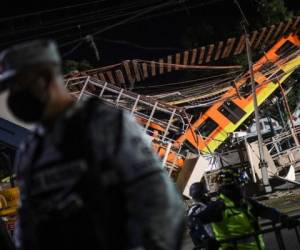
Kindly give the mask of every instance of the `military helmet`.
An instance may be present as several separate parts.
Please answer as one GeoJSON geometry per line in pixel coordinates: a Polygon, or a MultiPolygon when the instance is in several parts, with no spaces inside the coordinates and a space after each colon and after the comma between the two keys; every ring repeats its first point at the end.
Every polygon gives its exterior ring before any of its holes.
{"type": "Polygon", "coordinates": [[[61,65],[61,60],[56,43],[51,40],[36,40],[19,44],[7,49],[0,53],[0,93],[6,89],[11,87],[14,83],[14,79],[17,74],[25,70],[31,69],[38,65],[45,64],[61,65]]]}
{"type": "Polygon", "coordinates": [[[201,197],[203,197],[208,191],[206,184],[203,182],[196,182],[191,185],[189,190],[189,194],[192,198],[196,200],[201,199],[201,197]]]}

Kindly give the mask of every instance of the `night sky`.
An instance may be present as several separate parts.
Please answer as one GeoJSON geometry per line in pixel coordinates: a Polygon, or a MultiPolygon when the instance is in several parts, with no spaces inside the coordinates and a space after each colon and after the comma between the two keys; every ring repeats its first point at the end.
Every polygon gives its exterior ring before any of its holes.
{"type": "MultiPolygon", "coordinates": [[[[205,22],[212,26],[215,32],[212,37],[207,31],[203,31],[202,41],[191,46],[199,46],[240,33],[237,29],[233,28],[231,34],[224,33],[224,25],[229,25],[241,17],[232,0],[200,0],[178,1],[182,3],[174,7],[170,7],[155,11],[137,18],[132,21],[93,37],[100,53],[100,62],[96,61],[93,51],[87,42],[80,43],[80,39],[101,29],[122,20],[127,17],[117,17],[127,12],[123,10],[114,11],[124,5],[136,6],[136,13],[143,7],[151,7],[168,1],[149,0],[131,1],[103,0],[93,4],[66,10],[59,10],[34,16],[7,20],[2,18],[15,16],[38,11],[43,11],[66,6],[91,2],[91,1],[66,0],[56,1],[21,1],[12,0],[1,6],[0,35],[0,49],[20,41],[39,38],[51,38],[57,40],[58,44],[62,45],[71,41],[79,41],[69,45],[61,47],[61,51],[65,59],[83,60],[87,58],[92,64],[100,66],[118,62],[122,60],[134,58],[142,58],[151,59],[174,53],[181,50],[186,46],[184,40],[185,34],[194,31],[189,28],[198,22],[205,22]],[[115,16],[115,19],[103,22],[103,18],[110,18],[115,16]],[[82,16],[86,13],[97,13],[90,16],[82,16]],[[68,25],[65,18],[73,22],[68,25]],[[107,10],[105,14],[101,14],[101,10],[107,10]],[[54,27],[48,24],[59,23],[54,27]],[[38,26],[39,22],[47,27],[38,26]],[[190,8],[197,4],[198,8],[190,8]],[[80,18],[73,18],[80,14],[80,18]]],[[[240,0],[242,6],[251,23],[252,30],[260,27],[250,18],[255,15],[254,0],[240,0]]],[[[292,10],[300,10],[298,0],[286,0],[288,7],[292,10]]]]}

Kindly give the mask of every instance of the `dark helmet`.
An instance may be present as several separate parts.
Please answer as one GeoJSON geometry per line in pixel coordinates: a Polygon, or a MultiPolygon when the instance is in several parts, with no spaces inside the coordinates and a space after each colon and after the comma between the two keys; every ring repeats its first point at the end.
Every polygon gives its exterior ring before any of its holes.
{"type": "Polygon", "coordinates": [[[48,40],[36,40],[19,44],[7,49],[0,53],[0,93],[6,89],[11,87],[14,83],[14,79],[18,74],[26,69],[26,70],[31,69],[38,65],[49,64],[61,66],[61,59],[56,45],[54,41],[48,40]]]}
{"type": "Polygon", "coordinates": [[[208,194],[208,190],[206,184],[203,182],[196,182],[191,185],[189,190],[189,194],[193,199],[198,200],[202,198],[207,192],[208,194]]]}

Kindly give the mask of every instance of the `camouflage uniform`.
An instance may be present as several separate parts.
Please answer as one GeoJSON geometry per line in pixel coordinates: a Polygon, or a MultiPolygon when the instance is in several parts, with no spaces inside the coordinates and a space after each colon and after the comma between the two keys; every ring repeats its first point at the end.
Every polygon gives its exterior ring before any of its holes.
{"type": "Polygon", "coordinates": [[[111,107],[96,99],[90,99],[86,101],[75,104],[56,120],[55,124],[50,128],[39,126],[26,142],[22,145],[15,164],[21,195],[21,202],[16,233],[16,239],[17,247],[23,250],[69,249],[73,248],[80,249],[118,250],[125,249],[179,249],[184,213],[180,199],[173,185],[165,173],[157,158],[153,153],[150,145],[145,138],[142,130],[126,112],[111,107]]]}

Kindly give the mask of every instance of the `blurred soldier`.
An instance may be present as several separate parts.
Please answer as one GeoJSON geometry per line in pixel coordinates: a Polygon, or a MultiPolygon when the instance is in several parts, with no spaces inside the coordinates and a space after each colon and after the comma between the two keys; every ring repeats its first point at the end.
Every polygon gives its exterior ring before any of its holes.
{"type": "Polygon", "coordinates": [[[211,250],[218,249],[218,244],[214,237],[210,224],[206,223],[208,221],[213,221],[217,218],[215,216],[218,210],[223,210],[223,203],[217,202],[211,202],[205,182],[195,182],[190,187],[189,193],[193,200],[193,204],[188,211],[188,226],[192,240],[195,246],[194,250],[203,250],[207,249],[211,250]]]}
{"type": "MultiPolygon", "coordinates": [[[[284,226],[291,227],[295,226],[298,222],[279,212],[276,209],[267,207],[250,198],[245,196],[245,192],[243,192],[243,183],[240,181],[244,180],[242,173],[240,173],[232,168],[225,168],[221,170],[219,177],[220,187],[218,199],[225,204],[225,209],[219,211],[222,219],[211,224],[215,236],[218,241],[221,241],[250,234],[255,234],[255,232],[259,230],[258,217],[269,219],[276,223],[278,222],[282,222],[284,226]]],[[[222,243],[220,249],[225,250],[237,249],[242,250],[248,250],[265,249],[263,239],[261,235],[256,236],[250,236],[231,243],[222,243]]]]}
{"type": "Polygon", "coordinates": [[[37,127],[34,133],[21,147],[15,164],[21,195],[21,202],[16,232],[16,243],[18,248],[24,250],[94,249],[103,250],[142,249],[178,249],[181,238],[184,211],[179,196],[170,180],[165,174],[160,163],[152,152],[151,147],[144,138],[142,130],[127,113],[111,107],[100,101],[92,98],[84,102],[75,102],[64,87],[64,81],[61,74],[61,60],[55,44],[50,41],[35,41],[12,47],[2,53],[1,60],[3,70],[0,82],[1,90],[9,89],[7,104],[14,115],[25,122],[36,123],[37,127]]]}

